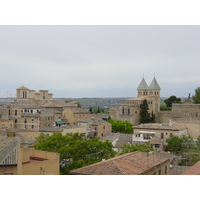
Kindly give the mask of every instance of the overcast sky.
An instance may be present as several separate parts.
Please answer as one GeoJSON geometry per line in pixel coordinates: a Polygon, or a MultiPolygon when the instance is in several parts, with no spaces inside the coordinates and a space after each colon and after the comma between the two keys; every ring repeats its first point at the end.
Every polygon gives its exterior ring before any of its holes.
{"type": "Polygon", "coordinates": [[[194,94],[194,90],[200,85],[199,81],[200,63],[200,26],[111,26],[14,26],[2,26],[0,28],[0,64],[1,68],[0,91],[0,97],[15,97],[16,89],[23,85],[36,91],[45,89],[52,93],[54,98],[105,97],[137,97],[137,88],[144,75],[148,85],[150,84],[155,74],[155,76],[161,88],[161,97],[167,97],[174,95],[181,97],[187,97],[189,93],[194,94]]]}

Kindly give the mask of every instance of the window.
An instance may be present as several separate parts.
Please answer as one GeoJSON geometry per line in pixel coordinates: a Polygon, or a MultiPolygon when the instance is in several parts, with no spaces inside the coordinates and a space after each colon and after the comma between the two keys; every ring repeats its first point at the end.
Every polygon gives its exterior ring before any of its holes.
{"type": "Polygon", "coordinates": [[[135,111],[135,114],[137,114],[137,111],[135,111]]]}
{"type": "Polygon", "coordinates": [[[33,113],[33,110],[31,110],[31,113],[33,113]]]}
{"type": "Polygon", "coordinates": [[[15,116],[17,116],[17,110],[15,110],[15,116]]]}
{"type": "Polygon", "coordinates": [[[161,139],[164,139],[164,135],[165,134],[161,133],[161,139]]]}
{"type": "Polygon", "coordinates": [[[24,119],[24,123],[27,123],[27,119],[25,117],[24,119]]]}
{"type": "Polygon", "coordinates": [[[155,148],[159,148],[161,146],[159,144],[155,144],[155,148]]]}
{"type": "Polygon", "coordinates": [[[124,114],[124,107],[122,110],[122,114],[124,114]]]}
{"type": "Polygon", "coordinates": [[[10,115],[10,110],[8,110],[8,115],[10,115]]]}
{"type": "Polygon", "coordinates": [[[161,175],[161,170],[159,170],[159,175],[161,175]]]}
{"type": "Polygon", "coordinates": [[[34,129],[34,125],[32,125],[32,129],[34,129]]]}
{"type": "Polygon", "coordinates": [[[130,115],[130,109],[128,109],[128,115],[130,115]]]}
{"type": "Polygon", "coordinates": [[[27,125],[23,126],[26,128],[24,129],[27,129],[27,125]]]}
{"type": "Polygon", "coordinates": [[[17,123],[17,119],[16,120],[15,118],[14,123],[17,123]]]}
{"type": "Polygon", "coordinates": [[[170,133],[170,137],[174,136],[172,135],[174,134],[170,133]]]}
{"type": "Polygon", "coordinates": [[[34,118],[32,118],[31,121],[34,121],[34,118]]]}
{"type": "Polygon", "coordinates": [[[103,126],[104,131],[105,130],[105,126],[103,126]]]}

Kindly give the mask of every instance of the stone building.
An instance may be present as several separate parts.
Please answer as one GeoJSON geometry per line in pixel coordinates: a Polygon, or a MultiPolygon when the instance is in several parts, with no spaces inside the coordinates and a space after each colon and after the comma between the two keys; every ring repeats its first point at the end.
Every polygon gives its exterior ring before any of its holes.
{"type": "Polygon", "coordinates": [[[67,121],[69,125],[73,125],[77,124],[77,122],[78,118],[85,117],[90,117],[90,112],[81,108],[74,106],[72,106],[70,107],[67,106],[63,108],[63,117],[68,119],[67,120],[67,121]]]}
{"type": "Polygon", "coordinates": [[[53,94],[49,93],[48,90],[40,90],[37,92],[34,90],[30,90],[23,86],[16,89],[16,98],[11,104],[2,106],[0,110],[0,119],[10,120],[14,122],[14,128],[21,129],[28,129],[38,131],[40,128],[54,126],[58,126],[67,124],[68,118],[70,119],[71,115],[67,116],[63,113],[64,107],[77,107],[77,103],[73,101],[74,102],[66,102],[62,99],[53,99],[52,96],[53,94]]]}
{"type": "Polygon", "coordinates": [[[14,133],[16,132],[8,132],[7,135],[0,134],[0,141],[1,139],[0,148],[0,175],[59,175],[60,157],[58,153],[36,150],[30,148],[26,145],[30,145],[34,143],[34,140],[31,140],[16,134],[14,133]]]}
{"type": "Polygon", "coordinates": [[[110,109],[110,117],[115,120],[129,121],[131,123],[135,125],[139,125],[140,115],[140,106],[141,102],[145,99],[147,100],[149,108],[149,113],[154,113],[156,117],[156,119],[158,118],[158,114],[160,110],[160,91],[161,89],[155,77],[154,77],[150,85],[148,86],[144,78],[142,80],[137,89],[138,93],[136,98],[126,99],[124,103],[121,103],[119,107],[111,108],[110,109]]]}
{"type": "Polygon", "coordinates": [[[173,122],[168,124],[169,123],[164,124],[154,123],[141,124],[137,126],[134,126],[133,142],[134,141],[142,142],[149,141],[155,137],[164,141],[164,145],[166,145],[166,139],[167,139],[173,135],[176,136],[188,135],[187,131],[187,127],[178,123],[173,122]]]}
{"type": "Polygon", "coordinates": [[[159,122],[162,123],[176,122],[181,124],[187,127],[188,129],[188,134],[195,139],[200,135],[200,104],[186,103],[184,104],[173,104],[172,106],[172,110],[170,111],[160,111],[158,117],[159,122]]]}

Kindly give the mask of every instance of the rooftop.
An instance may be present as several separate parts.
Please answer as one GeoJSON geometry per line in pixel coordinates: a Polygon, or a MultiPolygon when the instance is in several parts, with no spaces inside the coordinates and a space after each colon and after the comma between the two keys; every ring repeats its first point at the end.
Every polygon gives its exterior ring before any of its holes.
{"type": "Polygon", "coordinates": [[[143,78],[138,87],[137,90],[148,90],[149,88],[144,78],[143,78]]]}
{"type": "Polygon", "coordinates": [[[186,170],[182,173],[179,175],[200,175],[200,161],[198,162],[192,166],[188,169],[186,170]]]}
{"type": "Polygon", "coordinates": [[[149,124],[141,124],[137,126],[134,126],[134,129],[153,129],[168,130],[180,130],[187,129],[186,127],[182,125],[177,123],[167,124],[151,123],[147,123],[149,124]]]}
{"type": "Polygon", "coordinates": [[[150,85],[149,84],[149,89],[152,90],[161,90],[161,89],[155,77],[154,77],[150,85]]]}
{"type": "Polygon", "coordinates": [[[125,154],[97,163],[71,171],[70,174],[91,175],[140,175],[151,168],[156,166],[168,160],[169,160],[169,158],[162,156],[154,154],[142,152],[136,151],[138,152],[133,152],[125,154]]]}

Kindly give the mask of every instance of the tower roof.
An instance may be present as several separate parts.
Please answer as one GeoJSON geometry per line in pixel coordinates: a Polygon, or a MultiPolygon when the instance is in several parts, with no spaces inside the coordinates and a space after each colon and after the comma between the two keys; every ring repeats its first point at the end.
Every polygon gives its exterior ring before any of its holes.
{"type": "Polygon", "coordinates": [[[143,78],[137,89],[138,90],[148,90],[149,88],[144,78],[143,78]]]}
{"type": "Polygon", "coordinates": [[[30,90],[26,87],[24,86],[20,86],[22,87],[17,88],[17,90],[30,90]]]}
{"type": "Polygon", "coordinates": [[[150,85],[149,84],[149,89],[152,90],[161,90],[161,89],[155,77],[154,77],[150,85]]]}

